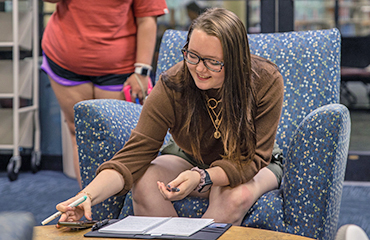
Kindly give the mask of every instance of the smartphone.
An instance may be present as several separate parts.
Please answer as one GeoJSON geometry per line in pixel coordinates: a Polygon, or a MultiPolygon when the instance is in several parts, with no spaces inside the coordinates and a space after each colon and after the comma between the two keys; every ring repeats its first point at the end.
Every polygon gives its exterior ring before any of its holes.
{"type": "MultiPolygon", "coordinates": [[[[131,87],[132,86],[128,85],[124,87],[123,90],[125,96],[125,100],[129,102],[131,102],[132,101],[131,96],[131,87]]],[[[150,77],[148,80],[148,87],[147,94],[149,94],[153,88],[153,87],[150,77]]],[[[139,100],[137,99],[135,99],[135,102],[139,104],[140,104],[139,100]]]]}
{"type": "Polygon", "coordinates": [[[58,222],[58,225],[65,227],[68,227],[74,229],[82,229],[91,228],[94,224],[98,222],[97,220],[86,220],[82,221],[66,222],[58,222]]]}

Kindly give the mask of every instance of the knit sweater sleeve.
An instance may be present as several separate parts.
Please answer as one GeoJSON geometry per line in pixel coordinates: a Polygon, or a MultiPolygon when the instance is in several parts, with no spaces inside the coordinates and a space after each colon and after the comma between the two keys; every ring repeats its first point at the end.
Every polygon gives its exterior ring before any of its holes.
{"type": "Polygon", "coordinates": [[[159,81],[155,86],[145,102],[136,127],[132,130],[131,135],[124,147],[115,154],[111,160],[105,162],[98,168],[97,173],[98,174],[105,169],[113,169],[119,172],[123,176],[125,184],[123,190],[116,195],[122,195],[129,191],[136,180],[142,176],[153,160],[157,157],[159,150],[163,143],[164,138],[169,128],[173,126],[174,122],[174,111],[171,99],[171,94],[166,90],[162,81],[159,81]]]}
{"type": "Polygon", "coordinates": [[[260,169],[268,165],[271,159],[273,147],[280,118],[282,109],[284,87],[283,84],[283,79],[277,68],[273,65],[260,63],[263,67],[258,72],[259,77],[256,82],[257,100],[257,113],[255,121],[256,135],[256,149],[254,158],[250,161],[242,161],[240,166],[232,161],[224,160],[220,160],[214,161],[211,165],[211,167],[218,166],[222,168],[228,176],[231,188],[249,181],[257,174],[260,169]]]}

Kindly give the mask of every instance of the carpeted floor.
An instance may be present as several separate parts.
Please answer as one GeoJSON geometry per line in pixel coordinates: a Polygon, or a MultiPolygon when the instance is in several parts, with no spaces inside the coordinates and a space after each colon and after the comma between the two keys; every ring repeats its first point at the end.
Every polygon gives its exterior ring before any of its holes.
{"type": "MultiPolygon", "coordinates": [[[[0,211],[27,211],[33,213],[37,224],[40,225],[41,221],[56,212],[56,204],[69,198],[79,192],[79,187],[76,180],[68,177],[59,171],[40,171],[35,174],[28,172],[21,172],[19,175],[17,180],[12,182],[9,181],[6,172],[0,172],[0,211]]],[[[50,224],[58,222],[57,220],[53,220],[50,224]]]]}
{"type": "Polygon", "coordinates": [[[339,219],[339,226],[347,224],[355,224],[363,228],[366,233],[370,238],[370,186],[370,182],[350,182],[346,181],[343,188],[341,207],[339,219]]]}
{"type": "Polygon", "coordinates": [[[370,152],[360,151],[350,151],[348,157],[346,170],[345,177],[345,181],[359,181],[370,182],[370,175],[368,170],[370,169],[370,152]]]}
{"type": "MultiPolygon", "coordinates": [[[[28,172],[22,172],[16,181],[12,182],[8,180],[6,172],[0,172],[0,211],[27,211],[33,213],[37,224],[40,225],[40,222],[55,212],[56,212],[55,205],[60,202],[65,200],[77,193],[79,189],[77,182],[73,179],[69,178],[59,171],[50,171],[42,170],[35,174],[28,172]]],[[[339,224],[338,228],[343,225],[348,223],[355,224],[363,228],[370,237],[370,213],[369,209],[370,189],[370,183],[358,182],[345,182],[343,190],[343,195],[341,205],[341,210],[339,218],[339,224]]],[[[57,219],[51,222],[50,224],[55,224],[57,219]]]]}

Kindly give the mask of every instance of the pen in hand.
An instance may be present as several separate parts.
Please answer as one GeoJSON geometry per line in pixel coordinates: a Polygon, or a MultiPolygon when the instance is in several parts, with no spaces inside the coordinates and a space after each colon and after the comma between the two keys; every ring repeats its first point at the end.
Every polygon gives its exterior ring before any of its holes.
{"type": "Polygon", "coordinates": [[[170,192],[179,192],[180,190],[180,189],[176,187],[172,187],[172,189],[170,185],[167,185],[167,190],[170,192]]]}
{"type": "MultiPolygon", "coordinates": [[[[57,212],[44,220],[44,221],[41,222],[42,225],[44,225],[48,223],[61,215],[62,213],[63,212],[59,211],[57,212]]],[[[87,196],[84,196],[82,197],[68,205],[70,207],[75,207],[79,205],[84,202],[87,198],[87,196]]]]}

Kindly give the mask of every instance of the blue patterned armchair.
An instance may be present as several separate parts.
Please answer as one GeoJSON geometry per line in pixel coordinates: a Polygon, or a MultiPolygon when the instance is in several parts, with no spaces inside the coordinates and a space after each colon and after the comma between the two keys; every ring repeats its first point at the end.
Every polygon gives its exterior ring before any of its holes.
{"type": "MultiPolygon", "coordinates": [[[[350,118],[348,109],[339,103],[340,91],[340,32],[336,29],[324,30],[266,34],[249,34],[249,40],[251,52],[266,58],[276,63],[280,69],[285,82],[285,93],[282,113],[276,140],[286,156],[283,181],[279,189],[268,192],[257,201],[244,218],[242,225],[290,233],[325,240],[334,239],[337,227],[342,190],[350,136],[350,118]]],[[[94,177],[97,167],[103,162],[108,160],[125,144],[136,124],[142,106],[123,101],[113,100],[90,100],[81,102],[75,105],[76,136],[78,145],[82,180],[85,187],[94,177]]],[[[162,39],[157,67],[156,80],[162,72],[183,59],[180,50],[185,43],[187,32],[167,30],[162,39]]],[[[133,213],[131,192],[125,196],[113,197],[94,207],[92,216],[96,219],[121,217],[133,213]]],[[[208,205],[207,199],[189,198],[173,203],[180,216],[201,217],[208,205]]]]}

